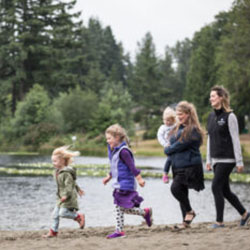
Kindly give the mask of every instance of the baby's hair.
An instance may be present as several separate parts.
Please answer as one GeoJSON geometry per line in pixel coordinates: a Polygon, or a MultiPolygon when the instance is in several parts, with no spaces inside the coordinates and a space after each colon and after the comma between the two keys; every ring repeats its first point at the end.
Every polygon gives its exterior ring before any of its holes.
{"type": "Polygon", "coordinates": [[[175,111],[171,108],[170,107],[166,107],[163,113],[163,119],[170,118],[172,118],[175,123],[176,120],[176,115],[175,111]]]}
{"type": "Polygon", "coordinates": [[[64,159],[65,161],[65,166],[67,166],[73,162],[73,157],[75,156],[79,156],[80,154],[80,152],[78,151],[73,151],[69,150],[69,147],[71,146],[61,146],[63,147],[59,147],[55,149],[54,150],[52,154],[52,156],[58,156],[64,159]]]}
{"type": "Polygon", "coordinates": [[[130,145],[128,136],[127,135],[126,131],[123,127],[118,124],[114,124],[110,126],[106,129],[105,133],[108,134],[113,135],[111,136],[117,137],[117,136],[119,137],[121,142],[124,141],[126,142],[128,146],[130,145]]]}

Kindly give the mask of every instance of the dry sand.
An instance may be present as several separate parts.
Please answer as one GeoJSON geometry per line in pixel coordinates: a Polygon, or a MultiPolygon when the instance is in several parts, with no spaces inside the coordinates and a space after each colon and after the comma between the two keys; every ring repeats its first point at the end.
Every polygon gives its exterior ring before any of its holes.
{"type": "Polygon", "coordinates": [[[131,250],[148,250],[203,250],[207,249],[216,250],[250,250],[250,225],[240,228],[238,226],[238,222],[228,222],[225,228],[215,229],[210,229],[211,223],[194,223],[190,229],[174,229],[172,225],[153,225],[150,229],[143,225],[139,226],[125,226],[126,238],[108,240],[104,237],[113,231],[113,227],[86,228],[82,230],[78,229],[61,229],[57,238],[44,239],[40,236],[48,232],[43,230],[39,231],[0,231],[0,250],[28,250],[51,249],[90,250],[102,249],[103,250],[118,250],[122,249],[131,250]]]}

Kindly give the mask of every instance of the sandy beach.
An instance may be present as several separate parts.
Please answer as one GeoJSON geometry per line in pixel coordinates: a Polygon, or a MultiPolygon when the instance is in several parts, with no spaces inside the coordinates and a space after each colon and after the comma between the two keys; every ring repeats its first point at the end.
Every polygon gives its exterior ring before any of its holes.
{"type": "Polygon", "coordinates": [[[47,232],[43,230],[37,231],[0,231],[0,249],[17,250],[61,249],[83,250],[81,249],[94,250],[99,249],[106,250],[129,249],[129,250],[142,249],[148,249],[161,250],[165,249],[178,250],[203,250],[207,249],[220,250],[249,250],[250,225],[240,228],[238,226],[238,222],[228,222],[224,228],[218,229],[210,229],[211,223],[194,223],[190,229],[175,229],[173,225],[154,225],[149,229],[145,225],[135,226],[125,226],[126,238],[107,240],[105,236],[113,231],[114,227],[109,227],[87,228],[82,230],[78,229],[61,229],[57,238],[43,239],[41,236],[47,232]]]}

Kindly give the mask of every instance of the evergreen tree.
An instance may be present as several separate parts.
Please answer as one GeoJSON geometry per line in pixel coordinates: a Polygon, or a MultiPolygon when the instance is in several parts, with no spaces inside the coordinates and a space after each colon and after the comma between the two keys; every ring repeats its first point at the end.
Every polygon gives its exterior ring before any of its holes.
{"type": "Polygon", "coordinates": [[[133,99],[136,103],[138,107],[140,120],[143,122],[147,130],[149,127],[149,120],[155,115],[160,113],[160,107],[164,104],[167,97],[169,93],[169,89],[167,89],[166,83],[162,79],[162,74],[160,70],[159,60],[156,56],[155,52],[155,48],[151,34],[147,33],[141,44],[139,44],[139,51],[136,56],[136,60],[133,74],[133,78],[129,85],[130,85],[130,92],[132,93],[133,99]]]}
{"type": "Polygon", "coordinates": [[[161,81],[161,85],[163,88],[162,90],[165,94],[161,104],[162,110],[167,106],[172,105],[180,100],[182,96],[180,85],[176,76],[176,73],[173,68],[173,57],[171,49],[168,47],[166,47],[164,60],[160,60],[160,69],[162,77],[161,81]]]}
{"type": "Polygon", "coordinates": [[[177,102],[183,99],[184,91],[187,81],[187,74],[189,70],[190,60],[191,55],[192,51],[192,41],[187,38],[182,41],[178,41],[175,46],[175,47],[171,49],[173,55],[172,55],[174,62],[176,70],[175,75],[176,73],[176,82],[177,80],[175,87],[176,91],[176,100],[177,102]]]}
{"type": "Polygon", "coordinates": [[[193,42],[193,49],[190,61],[190,67],[187,76],[187,82],[184,95],[184,98],[193,103],[197,108],[198,113],[200,116],[207,112],[210,108],[209,103],[209,97],[210,89],[216,82],[216,76],[215,57],[216,49],[218,42],[215,38],[214,25],[207,25],[201,29],[201,31],[197,32],[194,37],[193,42]]]}
{"type": "Polygon", "coordinates": [[[17,101],[22,100],[34,83],[40,83],[48,90],[51,95],[57,94],[60,90],[66,90],[75,83],[74,79],[67,69],[70,62],[67,57],[69,54],[68,50],[73,47],[74,35],[74,30],[77,25],[72,20],[80,14],[69,14],[69,10],[74,6],[75,1],[67,1],[67,3],[57,0],[25,0],[21,1],[15,0],[10,1],[1,1],[0,32],[0,44],[1,48],[0,55],[0,61],[5,61],[0,66],[0,78],[6,86],[7,91],[12,97],[12,112],[14,113],[17,101]]]}
{"type": "Polygon", "coordinates": [[[235,2],[226,24],[217,55],[216,61],[219,69],[218,72],[218,84],[221,84],[228,88],[231,94],[231,103],[233,108],[237,114],[241,131],[245,128],[244,119],[245,114],[250,115],[250,102],[249,98],[250,88],[250,35],[249,31],[250,29],[250,0],[237,0],[235,2]]]}

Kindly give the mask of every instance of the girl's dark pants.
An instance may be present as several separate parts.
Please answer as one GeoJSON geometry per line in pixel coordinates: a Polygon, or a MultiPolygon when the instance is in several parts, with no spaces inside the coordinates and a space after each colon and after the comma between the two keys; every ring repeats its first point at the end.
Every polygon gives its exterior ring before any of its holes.
{"type": "Polygon", "coordinates": [[[173,182],[171,186],[171,191],[174,197],[179,201],[182,214],[184,220],[186,213],[192,210],[189,199],[188,194],[188,186],[189,185],[185,184],[185,173],[183,172],[177,172],[174,177],[173,182]]]}
{"type": "Polygon", "coordinates": [[[224,198],[226,198],[231,204],[239,213],[240,215],[244,214],[246,210],[241,203],[238,198],[235,194],[231,192],[229,182],[229,178],[230,174],[235,166],[235,163],[216,163],[213,168],[214,172],[214,178],[212,182],[212,190],[214,197],[216,209],[216,221],[219,222],[223,222],[224,206],[224,198]]]}

